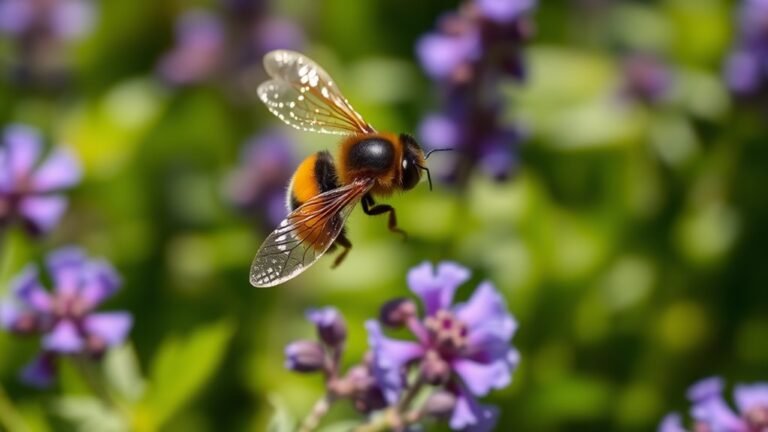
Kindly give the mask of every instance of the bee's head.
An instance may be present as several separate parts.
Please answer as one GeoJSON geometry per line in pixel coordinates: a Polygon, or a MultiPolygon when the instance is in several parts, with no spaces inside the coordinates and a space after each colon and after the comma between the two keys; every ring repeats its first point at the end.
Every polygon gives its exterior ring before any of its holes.
{"type": "Polygon", "coordinates": [[[423,171],[427,175],[430,191],[432,188],[432,183],[429,169],[426,166],[426,161],[433,152],[454,150],[450,148],[445,148],[433,149],[425,154],[417,142],[412,136],[405,134],[400,134],[400,140],[404,147],[402,163],[401,185],[403,190],[409,190],[415,187],[420,180],[423,171]]]}
{"type": "Polygon", "coordinates": [[[426,170],[424,153],[418,143],[412,136],[405,134],[400,134],[400,140],[403,146],[403,156],[401,162],[401,185],[403,190],[409,190],[414,188],[420,181],[423,170],[426,170]]]}

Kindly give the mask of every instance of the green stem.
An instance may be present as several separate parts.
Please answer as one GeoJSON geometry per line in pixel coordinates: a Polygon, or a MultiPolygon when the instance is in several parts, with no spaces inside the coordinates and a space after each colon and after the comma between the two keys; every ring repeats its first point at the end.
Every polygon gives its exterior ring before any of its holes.
{"type": "Polygon", "coordinates": [[[425,382],[421,374],[419,374],[412,386],[408,387],[399,402],[394,406],[385,410],[383,414],[375,417],[367,423],[361,425],[354,429],[355,432],[403,431],[406,426],[419,422],[422,416],[421,410],[410,410],[410,406],[423,388],[425,382]]]}
{"type": "Polygon", "coordinates": [[[322,419],[328,412],[333,401],[332,397],[329,395],[325,395],[315,403],[311,411],[303,421],[299,429],[299,432],[310,432],[316,429],[319,425],[322,419]]]}
{"type": "Polygon", "coordinates": [[[0,384],[0,429],[6,430],[10,432],[28,432],[29,430],[22,417],[18,412],[2,386],[0,384]]]}
{"type": "Polygon", "coordinates": [[[78,355],[71,358],[74,364],[85,382],[91,390],[93,394],[101,400],[106,406],[111,408],[121,415],[126,422],[130,422],[132,417],[131,410],[116,399],[113,396],[105,385],[100,373],[93,368],[95,364],[91,359],[84,355],[78,355]]]}

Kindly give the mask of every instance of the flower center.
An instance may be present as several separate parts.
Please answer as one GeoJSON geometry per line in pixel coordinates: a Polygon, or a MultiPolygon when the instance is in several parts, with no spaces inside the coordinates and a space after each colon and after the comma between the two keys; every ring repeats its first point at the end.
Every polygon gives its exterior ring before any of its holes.
{"type": "Polygon", "coordinates": [[[88,313],[90,308],[82,298],[76,295],[67,294],[69,295],[59,295],[54,298],[53,310],[56,317],[60,319],[69,319],[76,320],[82,318],[88,313]]]}
{"type": "Polygon", "coordinates": [[[764,406],[762,407],[756,407],[749,410],[744,413],[744,418],[748,424],[751,430],[757,432],[762,432],[768,430],[768,406],[764,406]]]}
{"type": "Polygon", "coordinates": [[[432,344],[441,354],[446,355],[456,354],[462,350],[467,346],[467,340],[468,330],[466,325],[461,321],[457,319],[453,313],[447,310],[439,310],[437,313],[426,318],[425,325],[430,335],[432,344]]]}

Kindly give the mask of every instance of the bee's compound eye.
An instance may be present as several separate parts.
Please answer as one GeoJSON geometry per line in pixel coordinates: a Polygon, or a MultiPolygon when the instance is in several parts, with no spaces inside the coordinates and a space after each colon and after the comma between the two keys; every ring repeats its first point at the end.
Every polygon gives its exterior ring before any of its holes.
{"type": "Polygon", "coordinates": [[[404,170],[408,168],[408,159],[406,158],[405,157],[402,161],[402,167],[404,170]]]}

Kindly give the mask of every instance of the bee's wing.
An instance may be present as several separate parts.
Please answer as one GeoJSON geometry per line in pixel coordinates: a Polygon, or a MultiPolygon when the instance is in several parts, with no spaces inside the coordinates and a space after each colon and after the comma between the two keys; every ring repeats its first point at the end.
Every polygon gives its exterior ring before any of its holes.
{"type": "Polygon", "coordinates": [[[374,128],[363,119],[353,108],[339,90],[328,73],[312,60],[299,53],[285,50],[276,50],[266,54],[263,60],[266,71],[272,79],[262,83],[258,88],[258,96],[271,112],[287,124],[297,129],[308,131],[331,134],[350,135],[375,132],[374,128]]]}
{"type": "Polygon", "coordinates": [[[262,244],[253,261],[250,273],[250,283],[256,287],[270,287],[284,282],[298,275],[318,260],[328,249],[341,232],[347,218],[356,204],[373,186],[373,180],[359,180],[348,185],[317,195],[303,204],[286,217],[262,244]]]}

